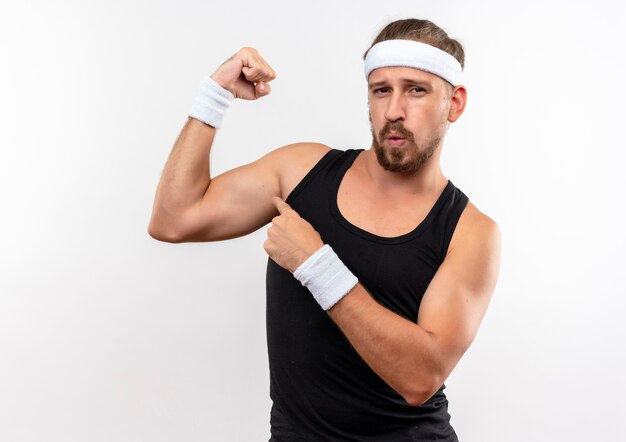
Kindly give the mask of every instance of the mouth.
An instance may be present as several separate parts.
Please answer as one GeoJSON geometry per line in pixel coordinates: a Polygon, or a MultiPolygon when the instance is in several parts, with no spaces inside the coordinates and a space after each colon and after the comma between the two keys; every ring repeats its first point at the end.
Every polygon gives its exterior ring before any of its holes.
{"type": "Polygon", "coordinates": [[[393,146],[398,146],[402,145],[406,141],[406,137],[403,136],[398,134],[390,134],[385,138],[390,145],[393,146]]]}

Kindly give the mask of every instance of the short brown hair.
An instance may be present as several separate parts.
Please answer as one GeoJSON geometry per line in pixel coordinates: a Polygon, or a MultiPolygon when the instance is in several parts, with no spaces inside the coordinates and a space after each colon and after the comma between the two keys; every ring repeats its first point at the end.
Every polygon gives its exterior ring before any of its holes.
{"type": "Polygon", "coordinates": [[[446,32],[429,20],[410,18],[395,21],[390,23],[383,28],[362,57],[365,58],[371,47],[380,42],[393,39],[412,40],[428,44],[444,51],[455,57],[464,69],[464,49],[460,42],[454,39],[450,38],[446,32]]]}

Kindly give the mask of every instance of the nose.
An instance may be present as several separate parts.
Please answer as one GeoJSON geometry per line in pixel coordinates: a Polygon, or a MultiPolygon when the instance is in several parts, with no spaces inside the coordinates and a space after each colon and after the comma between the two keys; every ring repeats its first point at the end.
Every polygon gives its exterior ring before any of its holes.
{"type": "Polygon", "coordinates": [[[387,107],[385,111],[385,118],[389,121],[393,121],[404,120],[406,116],[405,113],[405,104],[404,99],[402,95],[397,93],[393,93],[389,99],[387,107]]]}

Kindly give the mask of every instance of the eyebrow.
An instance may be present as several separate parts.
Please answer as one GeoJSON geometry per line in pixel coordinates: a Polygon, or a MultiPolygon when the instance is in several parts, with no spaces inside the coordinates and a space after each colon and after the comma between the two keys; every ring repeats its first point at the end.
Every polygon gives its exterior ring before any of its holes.
{"type": "MultiPolygon", "coordinates": [[[[424,86],[432,87],[432,86],[429,81],[410,79],[405,78],[400,81],[404,84],[406,84],[424,86]]],[[[382,81],[373,82],[368,84],[368,88],[371,89],[390,84],[387,80],[380,80],[382,81]]]]}

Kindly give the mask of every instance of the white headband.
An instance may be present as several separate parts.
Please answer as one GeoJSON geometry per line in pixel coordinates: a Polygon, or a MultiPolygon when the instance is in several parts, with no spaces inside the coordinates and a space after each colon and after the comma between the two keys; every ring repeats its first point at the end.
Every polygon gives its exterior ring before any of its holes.
{"type": "Polygon", "coordinates": [[[411,40],[386,40],[376,44],[369,50],[365,59],[365,76],[367,80],[371,72],[376,68],[397,66],[414,68],[434,74],[448,81],[454,86],[461,85],[462,69],[461,65],[451,54],[427,44],[411,40]]]}

